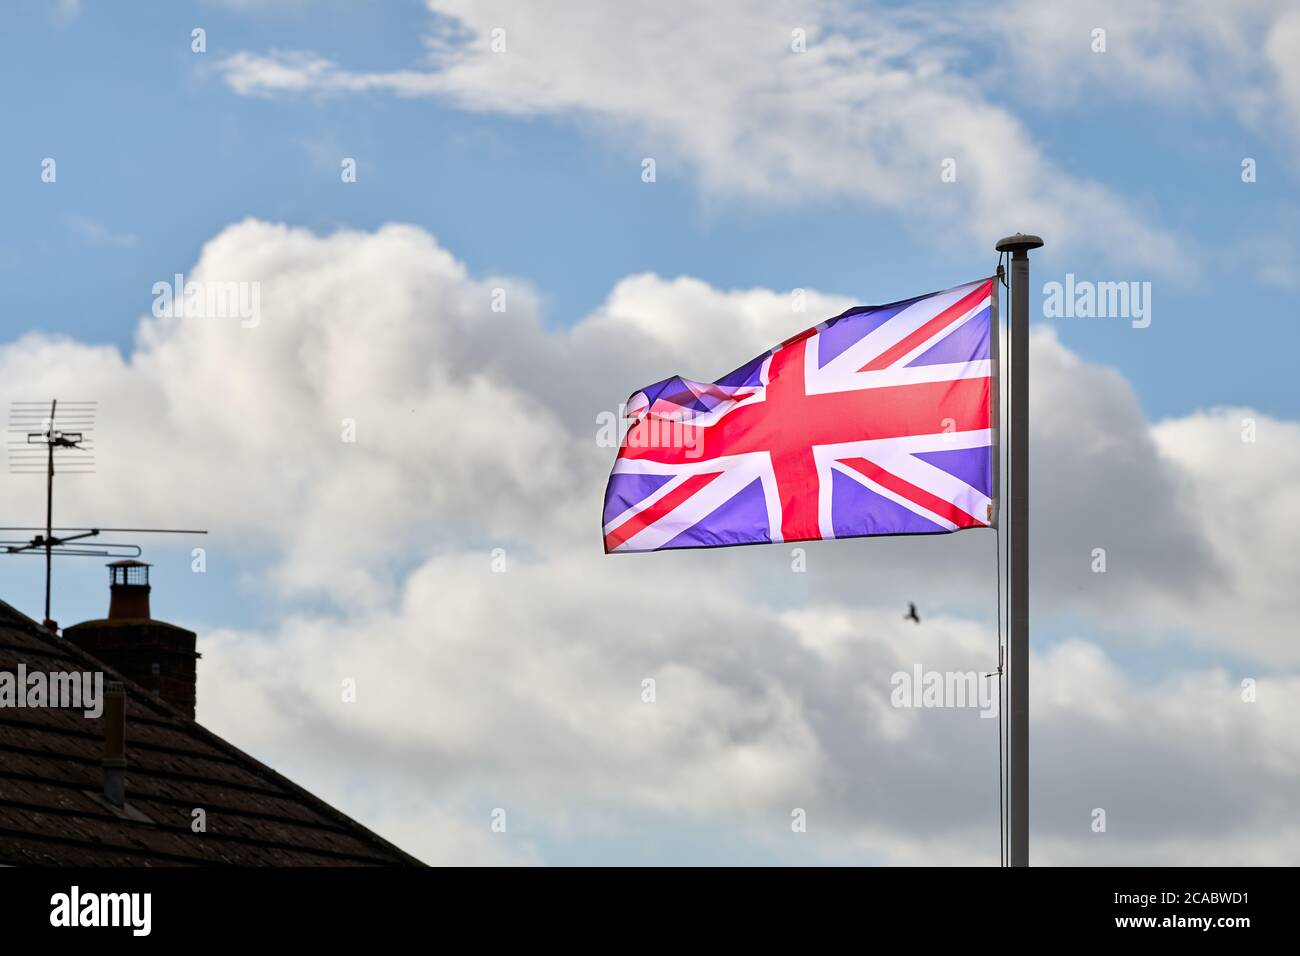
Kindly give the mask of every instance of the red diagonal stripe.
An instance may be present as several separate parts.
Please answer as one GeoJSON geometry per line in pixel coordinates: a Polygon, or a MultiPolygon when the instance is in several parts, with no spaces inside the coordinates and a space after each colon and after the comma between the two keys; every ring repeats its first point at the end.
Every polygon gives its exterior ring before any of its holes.
{"type": "Polygon", "coordinates": [[[648,507],[605,535],[605,552],[609,553],[636,534],[676,508],[722,474],[720,472],[693,475],[673,490],[648,507]]]}
{"type": "Polygon", "coordinates": [[[991,292],[991,279],[981,284],[974,290],[863,366],[859,371],[872,371],[886,368],[940,331],[974,306],[991,292]]]}
{"type": "Polygon", "coordinates": [[[952,522],[959,528],[980,527],[985,525],[955,505],[899,477],[864,458],[843,459],[842,464],[857,471],[883,487],[907,499],[952,522]]]}

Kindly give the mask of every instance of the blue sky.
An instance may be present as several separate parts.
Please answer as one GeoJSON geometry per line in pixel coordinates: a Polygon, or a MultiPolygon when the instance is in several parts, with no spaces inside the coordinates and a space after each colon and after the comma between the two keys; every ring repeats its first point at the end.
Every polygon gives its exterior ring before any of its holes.
{"type": "MultiPolygon", "coordinates": [[[[906,75],[897,144],[855,121],[894,109],[894,97],[828,106],[822,126],[788,115],[800,92],[758,70],[753,88],[702,69],[697,103],[668,76],[647,76],[644,102],[622,91],[626,77],[588,49],[625,41],[629,72],[654,43],[610,38],[596,6],[572,11],[574,48],[546,54],[538,23],[498,3],[481,16],[453,0],[440,19],[415,2],[20,3],[7,10],[0,46],[6,129],[0,160],[0,338],[25,399],[70,386],[62,375],[28,367],[20,336],[38,332],[70,340],[44,353],[88,369],[102,412],[129,446],[156,455],[136,500],[69,489],[67,521],[144,522],[163,479],[205,454],[231,467],[165,519],[186,526],[210,512],[214,535],[204,542],[152,543],[156,615],[221,635],[220,649],[298,648],[296,627],[385,628],[418,597],[422,569],[507,539],[560,581],[574,573],[542,533],[496,520],[505,491],[461,509],[482,523],[459,538],[446,530],[457,512],[358,518],[317,537],[327,512],[286,506],[260,539],[238,533],[267,489],[242,479],[277,467],[165,387],[151,406],[130,391],[152,368],[121,368],[93,346],[131,356],[156,283],[190,271],[203,255],[241,264],[239,244],[266,234],[229,228],[250,218],[320,235],[415,225],[469,270],[455,290],[498,276],[535,292],[538,333],[528,324],[481,364],[494,382],[514,349],[544,355],[566,330],[591,328],[623,280],[647,272],[659,277],[649,309],[701,304],[669,280],[699,278],[743,323],[737,290],[809,290],[867,304],[894,301],[991,273],[996,239],[1015,229],[1042,233],[1047,246],[1033,257],[1031,319],[1054,327],[1062,352],[1046,349],[1036,373],[1065,393],[1044,406],[1052,434],[1082,434],[1067,461],[1044,436],[1044,470],[1075,468],[1069,526],[1129,527],[1134,550],[1151,541],[1139,579],[1082,609],[1076,597],[1095,582],[1050,579],[1057,565],[1045,557],[1037,641],[1064,674],[1079,639],[1106,650],[1105,687],[1169,693],[1180,678],[1254,669],[1290,681],[1295,658],[1282,641],[1288,597],[1268,579],[1242,648],[1225,629],[1233,599],[1200,606],[1176,580],[1260,579],[1251,562],[1253,477],[1211,467],[1240,416],[1214,408],[1247,408],[1291,442],[1300,403],[1294,384],[1299,203],[1293,115],[1300,88],[1236,51],[1218,16],[1167,11],[1164,27],[1129,19],[1123,4],[1102,5],[1112,51],[1089,52],[1086,7],[1042,13],[1031,34],[1046,63],[1008,43],[1007,31],[966,7],[806,3],[788,21],[854,45],[840,69],[855,80],[880,67],[874,43],[900,43],[882,59],[906,75]],[[1082,280],[1151,282],[1152,324],[1138,330],[1125,319],[1044,319],[1041,287],[1070,273],[1082,280]],[[543,62],[531,80],[485,78],[472,52],[438,62],[425,46],[449,35],[475,50],[485,23],[508,22],[514,48],[543,62]],[[364,615],[292,567],[289,555],[336,549],[339,555],[306,573],[364,579],[364,615]],[[1160,511],[1187,488],[1222,499],[1225,516],[1195,510],[1196,546],[1223,552],[1203,565],[1178,535],[1192,513],[1160,511]],[[302,89],[278,89],[273,64],[297,70],[306,54],[332,63],[302,89]],[[926,104],[986,118],[973,132],[930,112],[926,104]],[[941,186],[938,163],[958,143],[959,182],[941,186]],[[1012,205],[1049,215],[1069,239],[1011,211],[1012,205]],[[190,574],[189,547],[208,547],[208,574],[190,574]],[[399,538],[405,520],[415,537],[387,550],[367,539],[399,538]],[[357,183],[340,182],[342,158],[358,161],[357,183]],[[207,53],[190,51],[193,28],[206,30],[207,53]],[[57,160],[57,183],[40,181],[45,157],[57,160]],[[644,156],[656,158],[657,181],[641,182],[644,156]],[[1242,182],[1243,158],[1257,161],[1258,182],[1242,182]],[[874,185],[872,177],[898,176],[897,189],[874,185]]],[[[595,786],[572,799],[622,821],[606,830],[546,824],[548,810],[528,811],[529,845],[506,861],[601,862],[626,858],[740,862],[916,859],[925,839],[893,838],[887,817],[853,830],[853,850],[793,848],[716,821],[731,812],[724,799],[681,810],[669,797],[595,786]]],[[[609,368],[557,366],[569,388],[592,382],[578,409],[508,381],[589,449],[588,407],[610,407],[645,382],[677,372],[708,381],[755,354],[740,332],[732,355],[725,330],[717,350],[648,335],[644,353],[687,364],[645,370],[634,356],[601,353],[609,368]]],[[[392,803],[295,752],[292,726],[249,744],[352,801],[348,808],[405,836],[427,825],[392,803]]],[[[756,35],[788,44],[787,20],[721,9],[696,31],[662,11],[683,45],[756,35]]],[[[56,616],[65,623],[102,613],[104,571],[94,560],[56,567],[56,616]]],[[[826,611],[858,599],[852,569],[839,568],[822,592],[776,586],[763,628],[791,627],[782,610],[826,611]]],[[[493,772],[468,769],[437,796],[456,808],[537,783],[502,755],[493,772]]],[[[988,595],[966,579],[930,602],[955,620],[952,647],[965,654],[965,624],[984,620],[988,595]]],[[[39,618],[40,562],[6,563],[0,596],[39,618]]],[[[1292,36],[1285,13],[1260,0],[1239,27],[1272,51],[1292,36]]],[[[205,402],[242,410],[240,393],[265,387],[264,372],[223,358],[230,394],[214,387],[205,402]]],[[[864,556],[896,555],[907,587],[923,581],[933,554],[885,543],[864,556]]],[[[720,559],[760,581],[788,557],[750,550],[720,559]]],[[[424,355],[434,368],[473,337],[453,324],[424,355]]],[[[448,471],[431,456],[414,477],[434,501],[448,471]]],[[[710,677],[711,653],[682,644],[672,662],[710,677]]],[[[295,474],[276,493],[306,501],[327,479],[295,474]]],[[[28,488],[12,492],[5,522],[35,524],[28,488]]],[[[623,564],[591,588],[636,587],[641,568],[623,564]]],[[[767,305],[772,339],[825,316],[785,321],[767,305]]],[[[299,357],[324,336],[305,309],[299,357]]],[[[1274,446],[1264,470],[1289,468],[1290,445],[1274,446]]],[[[431,760],[455,762],[453,745],[435,740],[431,760]]],[[[684,555],[654,572],[699,569],[684,555]]],[[[554,631],[571,608],[557,598],[554,631]]],[[[809,688],[790,677],[792,699],[809,688]]]]}
{"type": "MultiPolygon", "coordinates": [[[[136,319],[150,307],[152,283],[192,264],[204,240],[247,215],[325,230],[411,221],[428,229],[478,273],[525,277],[544,294],[550,321],[569,325],[598,305],[618,278],[638,271],[695,275],[721,287],[815,288],[886,302],[992,270],[995,225],[984,253],[967,241],[954,248],[928,249],[928,227],[857,201],[771,201],[707,195],[684,160],[661,159],[653,189],[640,182],[640,157],[663,151],[650,135],[604,139],[580,118],[501,118],[383,95],[268,100],[236,96],[222,81],[216,62],[237,50],[316,49],[357,69],[419,61],[424,12],[417,3],[365,4],[135,5],[125,11],[91,3],[66,23],[42,4],[23,3],[0,41],[0,76],[12,90],[3,160],[8,237],[0,246],[5,311],[17,330],[37,314],[42,327],[129,349],[136,319]],[[343,189],[337,170],[342,155],[358,159],[358,183],[343,189]],[[50,155],[60,163],[57,189],[39,181],[40,161],[50,155]],[[197,24],[207,29],[208,53],[191,53],[188,33],[197,24]]],[[[1208,117],[1192,104],[1101,109],[1082,102],[1069,109],[1018,107],[1016,113],[1061,167],[1104,182],[1190,243],[1199,255],[1183,274],[1156,281],[1153,326],[1140,332],[1096,319],[1061,322],[1062,341],[1085,356],[1118,367],[1134,384],[1148,413],[1157,418],[1215,404],[1249,404],[1273,414],[1294,415],[1300,402],[1286,375],[1297,334],[1289,289],[1261,283],[1252,273],[1254,241],[1295,240],[1296,171],[1286,152],[1230,118],[1208,117]],[[1239,163],[1248,155],[1260,164],[1257,183],[1242,184],[1239,163]],[[1261,353],[1255,345],[1262,333],[1276,346],[1261,353]]],[[[1147,272],[1055,251],[1049,235],[1034,278],[1149,279],[1147,272]]]]}

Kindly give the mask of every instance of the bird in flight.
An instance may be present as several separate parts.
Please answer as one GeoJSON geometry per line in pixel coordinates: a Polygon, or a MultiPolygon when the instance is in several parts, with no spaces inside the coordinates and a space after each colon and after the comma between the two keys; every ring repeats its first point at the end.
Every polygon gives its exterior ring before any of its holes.
{"type": "Polygon", "coordinates": [[[904,620],[911,620],[918,624],[920,623],[920,619],[916,607],[914,603],[909,602],[909,611],[907,615],[906,614],[904,620]]]}

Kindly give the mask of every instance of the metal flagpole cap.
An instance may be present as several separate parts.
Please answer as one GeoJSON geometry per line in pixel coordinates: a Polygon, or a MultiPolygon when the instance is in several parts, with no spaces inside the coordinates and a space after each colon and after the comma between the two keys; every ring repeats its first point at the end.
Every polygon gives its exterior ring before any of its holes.
{"type": "Polygon", "coordinates": [[[996,251],[1003,252],[1023,252],[1043,246],[1043,240],[1037,236],[1018,233],[1012,236],[1006,237],[998,241],[995,247],[996,251]]]}

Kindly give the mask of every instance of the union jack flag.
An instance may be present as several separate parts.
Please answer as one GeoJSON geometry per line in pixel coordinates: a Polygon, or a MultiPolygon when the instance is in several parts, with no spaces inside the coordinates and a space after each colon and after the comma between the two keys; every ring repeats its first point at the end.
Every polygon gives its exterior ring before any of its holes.
{"type": "Polygon", "coordinates": [[[882,535],[940,533],[993,525],[997,298],[993,279],[986,279],[886,306],[856,307],[789,339],[711,384],[672,377],[633,394],[625,412],[630,421],[606,489],[603,523],[605,552],[629,552],[882,535]]]}

